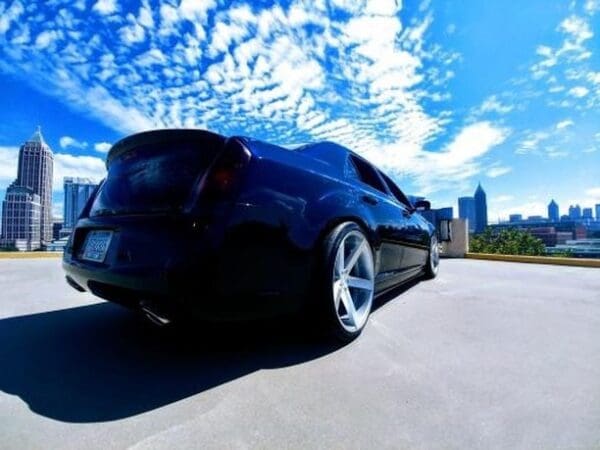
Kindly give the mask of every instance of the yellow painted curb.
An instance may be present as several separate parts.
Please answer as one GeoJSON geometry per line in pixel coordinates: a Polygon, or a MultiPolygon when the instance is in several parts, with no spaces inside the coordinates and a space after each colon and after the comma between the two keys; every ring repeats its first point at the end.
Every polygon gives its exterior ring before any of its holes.
{"type": "Polygon", "coordinates": [[[38,252],[28,252],[13,251],[9,252],[0,252],[0,259],[27,259],[32,258],[36,259],[53,258],[59,258],[63,256],[63,252],[46,252],[42,251],[38,252]]]}
{"type": "Polygon", "coordinates": [[[593,267],[600,268],[600,259],[578,258],[555,257],[539,256],[509,255],[476,253],[466,253],[465,258],[471,259],[488,260],[512,262],[558,265],[561,265],[583,267],[593,267]]]}

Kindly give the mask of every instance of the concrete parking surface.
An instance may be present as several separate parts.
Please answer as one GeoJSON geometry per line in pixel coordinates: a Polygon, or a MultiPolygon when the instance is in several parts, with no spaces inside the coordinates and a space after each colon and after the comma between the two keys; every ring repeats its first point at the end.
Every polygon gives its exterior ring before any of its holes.
{"type": "Polygon", "coordinates": [[[417,283],[380,302],[361,338],[345,347],[296,333],[289,324],[207,330],[166,331],[153,328],[126,311],[77,292],[64,283],[59,259],[55,260],[0,260],[0,448],[274,448],[483,448],[551,449],[556,448],[600,448],[600,269],[580,268],[469,260],[444,260],[437,280],[417,283]]]}

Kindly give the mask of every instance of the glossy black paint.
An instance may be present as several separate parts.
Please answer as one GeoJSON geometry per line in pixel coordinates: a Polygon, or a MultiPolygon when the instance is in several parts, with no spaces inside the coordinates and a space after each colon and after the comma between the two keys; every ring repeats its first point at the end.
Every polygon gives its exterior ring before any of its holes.
{"type": "MultiPolygon", "coordinates": [[[[392,194],[383,181],[385,193],[359,180],[352,158],[360,158],[344,147],[328,142],[309,145],[293,151],[249,138],[235,137],[226,139],[222,137],[223,153],[243,150],[248,159],[243,169],[236,175],[235,191],[221,197],[206,194],[206,179],[193,187],[189,202],[183,210],[169,213],[89,217],[90,204],[86,206],[65,251],[63,264],[70,284],[88,290],[101,297],[136,309],[142,301],[165,315],[192,314],[208,319],[241,319],[296,312],[305,305],[321,262],[322,240],[339,222],[352,221],[360,225],[372,245],[376,267],[376,292],[380,293],[420,274],[426,262],[433,228],[407,201],[403,202],[392,194]],[[113,230],[113,238],[104,263],[84,262],[78,256],[87,232],[94,229],[113,230]]],[[[170,129],[134,135],[115,145],[107,157],[110,178],[110,160],[140,143],[183,136],[170,129]]],[[[185,138],[201,137],[206,132],[185,130],[185,138]]]]}

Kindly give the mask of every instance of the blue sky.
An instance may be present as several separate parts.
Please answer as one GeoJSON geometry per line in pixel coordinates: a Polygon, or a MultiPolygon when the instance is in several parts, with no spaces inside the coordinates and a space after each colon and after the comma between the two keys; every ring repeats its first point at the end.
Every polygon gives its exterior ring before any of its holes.
{"type": "Polygon", "coordinates": [[[324,139],[336,141],[359,152],[393,176],[407,193],[426,195],[437,206],[456,205],[456,197],[472,194],[479,180],[487,191],[491,221],[510,213],[543,214],[550,198],[556,198],[563,214],[571,202],[589,206],[600,201],[600,0],[457,1],[329,0],[278,2],[243,2],[147,0],[120,2],[111,0],[25,1],[0,1],[0,196],[16,174],[16,151],[38,124],[55,153],[55,211],[61,213],[63,175],[103,177],[103,159],[110,144],[127,134],[157,127],[202,127],[226,134],[242,134],[289,145],[324,139]]]}

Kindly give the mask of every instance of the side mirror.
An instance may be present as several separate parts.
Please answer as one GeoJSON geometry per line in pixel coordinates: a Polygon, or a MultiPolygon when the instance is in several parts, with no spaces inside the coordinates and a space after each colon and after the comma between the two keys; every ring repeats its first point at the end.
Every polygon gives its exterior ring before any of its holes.
{"type": "Polygon", "coordinates": [[[416,210],[419,211],[427,211],[431,209],[431,204],[429,201],[425,200],[418,200],[414,205],[416,210]]]}

